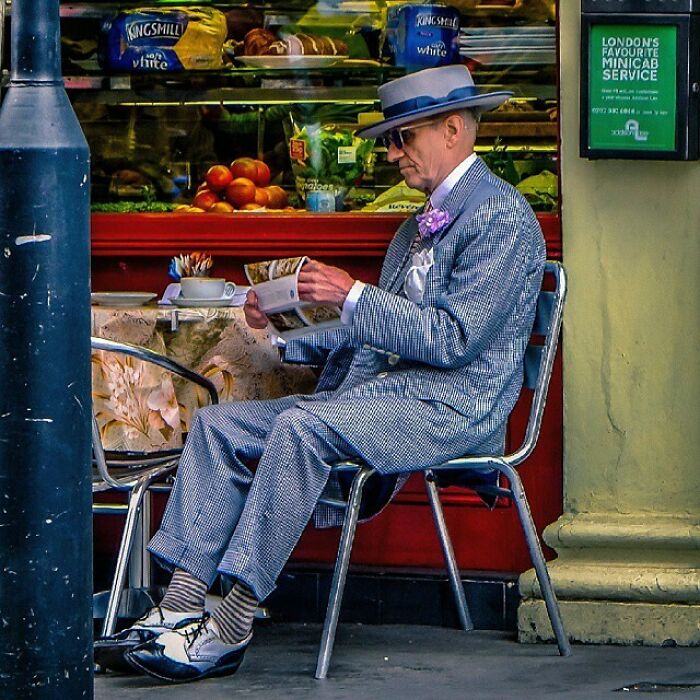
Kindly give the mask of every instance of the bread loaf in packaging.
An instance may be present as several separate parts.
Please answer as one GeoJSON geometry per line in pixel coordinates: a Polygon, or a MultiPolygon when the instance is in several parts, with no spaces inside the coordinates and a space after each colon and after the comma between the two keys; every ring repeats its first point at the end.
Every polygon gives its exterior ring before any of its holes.
{"type": "Polygon", "coordinates": [[[173,8],[138,8],[123,11],[103,24],[102,41],[100,57],[104,68],[115,71],[134,72],[174,72],[186,70],[205,70],[222,68],[222,48],[227,35],[226,16],[215,8],[173,8]]]}

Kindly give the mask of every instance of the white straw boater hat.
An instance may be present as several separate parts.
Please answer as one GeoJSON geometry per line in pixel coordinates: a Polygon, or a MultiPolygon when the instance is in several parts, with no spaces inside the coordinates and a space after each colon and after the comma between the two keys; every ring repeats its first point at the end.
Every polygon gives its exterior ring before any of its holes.
{"type": "Polygon", "coordinates": [[[378,89],[384,120],[373,124],[357,131],[358,136],[371,138],[379,136],[393,128],[441,113],[462,109],[476,109],[486,111],[498,107],[511,97],[513,93],[508,91],[500,91],[485,93],[479,92],[467,67],[459,63],[425,70],[406,75],[382,85],[378,89]]]}

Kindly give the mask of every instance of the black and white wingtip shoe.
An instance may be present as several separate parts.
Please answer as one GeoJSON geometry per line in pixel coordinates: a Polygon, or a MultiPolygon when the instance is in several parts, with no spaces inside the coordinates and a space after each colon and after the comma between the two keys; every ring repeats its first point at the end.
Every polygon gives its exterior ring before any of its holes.
{"type": "Polygon", "coordinates": [[[197,622],[173,631],[165,632],[156,638],[124,654],[126,660],[133,668],[158,679],[173,682],[188,682],[216,676],[229,675],[235,673],[242,662],[246,650],[252,638],[252,630],[243,641],[233,644],[224,643],[218,636],[215,625],[210,618],[204,618],[197,622]]]}
{"type": "Polygon", "coordinates": [[[105,669],[124,672],[132,672],[132,667],[124,660],[124,653],[158,637],[161,633],[174,630],[201,620],[203,613],[199,611],[175,612],[156,606],[150,610],[130,627],[112,635],[94,640],[94,662],[105,669]]]}

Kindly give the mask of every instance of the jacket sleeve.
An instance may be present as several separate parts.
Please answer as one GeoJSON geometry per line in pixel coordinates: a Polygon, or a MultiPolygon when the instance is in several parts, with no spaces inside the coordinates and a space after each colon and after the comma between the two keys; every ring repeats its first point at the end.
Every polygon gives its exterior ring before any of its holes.
{"type": "Polygon", "coordinates": [[[340,345],[347,342],[350,338],[350,326],[298,337],[288,341],[284,347],[280,348],[284,362],[317,365],[323,365],[330,352],[340,345]]]}
{"type": "Polygon", "coordinates": [[[401,296],[367,284],[358,301],[353,322],[353,331],[358,343],[365,343],[398,355],[402,358],[444,368],[463,367],[480,354],[513,311],[524,286],[524,279],[527,272],[528,226],[523,208],[510,198],[495,197],[486,201],[464,221],[457,220],[454,226],[461,226],[461,239],[454,256],[451,269],[437,272],[447,276],[446,290],[432,306],[423,307],[401,296]]]}

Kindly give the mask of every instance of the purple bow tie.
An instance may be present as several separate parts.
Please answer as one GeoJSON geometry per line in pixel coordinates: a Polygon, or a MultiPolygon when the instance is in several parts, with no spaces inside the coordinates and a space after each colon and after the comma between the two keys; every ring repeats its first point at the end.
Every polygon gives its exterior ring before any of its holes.
{"type": "Polygon", "coordinates": [[[416,219],[418,226],[419,233],[422,239],[428,239],[444,229],[452,221],[449,213],[440,209],[431,209],[431,210],[421,214],[416,215],[416,219]]]}

